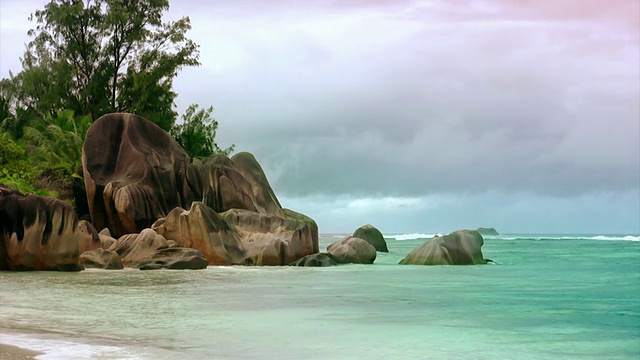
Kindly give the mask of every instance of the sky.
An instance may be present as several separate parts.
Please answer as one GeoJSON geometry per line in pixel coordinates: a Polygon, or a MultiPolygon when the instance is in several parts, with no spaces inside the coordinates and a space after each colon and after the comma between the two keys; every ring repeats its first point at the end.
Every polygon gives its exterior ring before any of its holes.
{"type": "MultiPolygon", "coordinates": [[[[199,45],[201,66],[183,69],[174,82],[179,113],[192,103],[215,107],[214,116],[220,123],[216,139],[221,148],[235,143],[237,151],[251,151],[261,164],[282,205],[315,218],[321,233],[349,233],[369,222],[385,233],[430,233],[491,226],[503,233],[543,233],[640,234],[640,0],[596,0],[524,1],[297,0],[173,1],[165,21],[189,16],[193,28],[187,35],[199,45]]],[[[29,39],[26,31],[35,25],[27,21],[29,14],[45,5],[43,0],[0,0],[0,77],[21,70],[19,59],[29,39]]]]}

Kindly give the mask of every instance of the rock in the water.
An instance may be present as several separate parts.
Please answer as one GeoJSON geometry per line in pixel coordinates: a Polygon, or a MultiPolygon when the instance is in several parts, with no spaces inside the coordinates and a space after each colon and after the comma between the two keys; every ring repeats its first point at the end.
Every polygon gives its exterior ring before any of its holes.
{"type": "Polygon", "coordinates": [[[174,247],[157,250],[151,259],[140,263],[140,270],[173,269],[179,270],[192,269],[205,269],[208,265],[208,261],[200,251],[194,249],[174,247]]]}
{"type": "Polygon", "coordinates": [[[341,240],[333,243],[327,248],[327,252],[335,257],[339,263],[345,264],[347,263],[368,264],[372,264],[376,257],[376,250],[374,246],[370,244],[365,240],[355,237],[347,236],[341,240]]]}
{"type": "Polygon", "coordinates": [[[427,241],[409,253],[405,258],[400,261],[400,264],[425,265],[461,265],[486,264],[481,249],[484,241],[482,237],[476,230],[460,230],[444,236],[435,237],[427,241]]]}
{"type": "Polygon", "coordinates": [[[124,266],[134,268],[157,269],[161,268],[182,269],[200,269],[205,268],[208,264],[206,257],[196,249],[190,249],[178,247],[170,247],[166,239],[151,229],[145,229],[139,234],[130,234],[120,237],[115,244],[113,244],[109,250],[117,252],[121,258],[124,266]]]}
{"type": "Polygon", "coordinates": [[[324,267],[338,265],[338,260],[332,255],[328,253],[315,253],[303,257],[290,264],[290,266],[313,267],[324,267]]]}
{"type": "Polygon", "coordinates": [[[84,252],[80,256],[80,261],[85,268],[94,268],[112,270],[118,270],[124,268],[122,261],[119,255],[114,251],[106,250],[102,248],[98,248],[93,250],[84,252]]]}
{"type": "MultiPolygon", "coordinates": [[[[287,264],[301,257],[318,251],[318,232],[316,223],[306,216],[282,208],[256,159],[250,153],[239,153],[230,158],[220,154],[211,156],[203,160],[191,159],[169,134],[144,118],[129,114],[108,114],[96,120],[87,133],[83,149],[83,167],[89,207],[96,229],[108,228],[114,237],[139,232],[153,225],[158,231],[181,245],[193,241],[186,235],[196,227],[189,225],[161,230],[159,221],[167,224],[176,219],[195,202],[200,202],[221,216],[226,225],[215,219],[206,229],[198,230],[201,244],[210,243],[211,234],[219,233],[212,246],[194,247],[203,252],[211,264],[231,264],[239,262],[266,265],[287,264]],[[235,237],[227,227],[235,227],[240,238],[235,237]],[[221,244],[226,249],[218,253],[221,244]],[[171,213],[174,208],[181,208],[175,213],[171,213]],[[271,225],[282,222],[282,227],[271,225]],[[241,245],[232,245],[240,239],[241,245]],[[239,256],[246,249],[245,257],[239,256]],[[227,249],[227,245],[238,249],[227,249]]],[[[205,215],[207,222],[216,216],[205,215]]]]}
{"type": "Polygon", "coordinates": [[[486,236],[499,236],[499,234],[495,228],[481,228],[483,227],[477,229],[477,230],[481,235],[486,236]]]}
{"type": "Polygon", "coordinates": [[[79,243],[79,253],[81,254],[87,251],[93,250],[98,248],[102,248],[102,244],[101,239],[98,233],[91,223],[81,219],[78,223],[79,243]]]}
{"type": "Polygon", "coordinates": [[[261,213],[238,209],[232,209],[220,214],[223,219],[236,230],[242,239],[242,243],[247,252],[244,264],[250,265],[286,265],[304,256],[318,252],[318,229],[316,223],[311,219],[303,215],[287,209],[283,209],[275,214],[261,213]]]}
{"type": "Polygon", "coordinates": [[[214,211],[201,202],[193,202],[189,211],[179,208],[173,209],[166,218],[158,220],[152,227],[156,232],[167,239],[175,241],[179,246],[196,249],[206,256],[210,265],[227,265],[243,263],[246,256],[246,251],[236,230],[232,227],[214,211]]]}
{"type": "Polygon", "coordinates": [[[375,247],[376,250],[382,252],[388,252],[387,244],[382,233],[376,228],[372,225],[368,224],[359,228],[353,233],[353,237],[355,237],[363,239],[375,247]]]}
{"type": "Polygon", "coordinates": [[[51,198],[46,198],[31,194],[26,195],[14,190],[10,190],[0,183],[0,270],[43,270],[76,271],[83,270],[79,260],[79,248],[78,219],[71,206],[63,201],[51,198]]]}

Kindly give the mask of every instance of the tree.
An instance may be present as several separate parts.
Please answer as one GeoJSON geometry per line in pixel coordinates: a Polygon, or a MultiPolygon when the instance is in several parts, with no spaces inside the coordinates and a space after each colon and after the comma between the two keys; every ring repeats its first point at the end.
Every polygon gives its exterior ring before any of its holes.
{"type": "Polygon", "coordinates": [[[191,27],[189,18],[185,17],[175,22],[162,23],[162,14],[170,8],[167,0],[72,0],[52,0],[41,10],[37,11],[29,18],[38,25],[28,33],[33,37],[22,59],[22,71],[1,84],[3,88],[10,88],[16,94],[10,106],[31,109],[41,118],[49,116],[55,117],[58,112],[64,109],[72,110],[78,116],[88,115],[94,120],[105,113],[116,112],[132,112],[143,116],[169,131],[178,114],[173,110],[176,93],[172,91],[173,80],[183,66],[199,66],[197,45],[184,35],[191,27]]]}
{"type": "Polygon", "coordinates": [[[171,130],[171,134],[186,152],[193,158],[203,158],[213,154],[220,153],[228,155],[235,149],[235,144],[223,150],[215,143],[215,139],[218,123],[211,115],[213,111],[213,107],[198,110],[198,104],[191,104],[182,116],[183,123],[175,125],[171,130]]]}

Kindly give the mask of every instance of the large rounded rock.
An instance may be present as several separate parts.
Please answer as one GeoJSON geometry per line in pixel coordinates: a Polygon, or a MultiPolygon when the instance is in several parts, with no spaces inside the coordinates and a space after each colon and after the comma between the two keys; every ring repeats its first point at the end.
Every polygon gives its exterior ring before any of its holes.
{"type": "Polygon", "coordinates": [[[353,237],[355,237],[363,239],[375,247],[376,250],[382,252],[388,252],[387,244],[382,233],[376,228],[372,225],[368,224],[359,228],[353,233],[353,237]]]}
{"type": "Polygon", "coordinates": [[[239,209],[233,209],[220,214],[223,219],[237,231],[247,252],[244,264],[250,265],[286,265],[304,256],[318,252],[318,229],[316,223],[311,219],[303,215],[287,209],[282,210],[275,214],[260,213],[239,209]]]}
{"type": "Polygon", "coordinates": [[[376,248],[363,239],[348,236],[341,240],[333,243],[327,248],[327,252],[335,257],[339,263],[345,264],[347,263],[368,264],[372,264],[376,257],[376,248]]]}
{"type": "Polygon", "coordinates": [[[185,201],[194,199],[192,192],[188,191],[183,174],[190,160],[186,153],[169,134],[148,120],[132,114],[108,114],[97,119],[87,132],[82,151],[83,170],[89,208],[94,226],[98,229],[109,228],[113,236],[117,237],[130,233],[138,232],[150,226],[157,219],[164,216],[176,206],[184,206],[185,201]]]}
{"type": "Polygon", "coordinates": [[[460,230],[444,236],[435,237],[427,241],[409,253],[405,258],[400,261],[400,264],[427,265],[461,265],[484,264],[486,263],[482,253],[481,248],[484,242],[482,237],[476,230],[460,230]]]}
{"type": "MultiPolygon", "coordinates": [[[[318,226],[306,216],[282,208],[256,159],[250,153],[239,153],[230,158],[223,155],[213,155],[203,160],[191,159],[169,135],[154,124],[141,117],[129,114],[109,114],[97,119],[88,131],[83,148],[84,177],[91,216],[96,229],[108,228],[114,237],[140,232],[160,219],[166,224],[180,219],[185,209],[189,209],[194,202],[200,202],[222,217],[229,226],[235,227],[247,253],[242,262],[256,264],[286,264],[310,253],[318,252],[318,226]],[[245,211],[240,217],[233,211],[245,211]],[[280,222],[284,227],[270,226],[280,222]]],[[[161,229],[158,222],[154,227],[163,234],[181,244],[192,242],[187,235],[192,230],[200,233],[198,243],[215,245],[191,246],[203,251],[210,264],[230,264],[237,263],[243,250],[240,245],[232,245],[239,239],[211,214],[202,216],[213,223],[200,230],[191,225],[173,229],[161,229]],[[219,239],[212,242],[210,238],[216,232],[219,239]],[[211,230],[212,226],[223,230],[211,230]],[[226,247],[236,247],[237,251],[226,247]]],[[[195,220],[188,220],[193,223],[202,223],[195,220]]]]}
{"type": "Polygon", "coordinates": [[[156,232],[169,240],[173,240],[181,247],[197,249],[207,258],[210,265],[227,265],[243,263],[246,256],[246,250],[243,245],[240,237],[235,228],[231,227],[221,216],[201,202],[193,202],[189,211],[179,208],[173,209],[166,218],[159,219],[152,227],[156,232]]]}
{"type": "Polygon", "coordinates": [[[98,248],[93,250],[84,252],[80,256],[80,261],[85,268],[94,268],[112,270],[118,270],[124,268],[122,261],[120,257],[116,252],[100,248],[98,248]]]}
{"type": "Polygon", "coordinates": [[[71,206],[63,201],[51,198],[46,198],[31,194],[26,195],[14,190],[10,190],[0,183],[0,270],[46,270],[77,271],[82,270],[79,259],[78,219],[71,206]]]}

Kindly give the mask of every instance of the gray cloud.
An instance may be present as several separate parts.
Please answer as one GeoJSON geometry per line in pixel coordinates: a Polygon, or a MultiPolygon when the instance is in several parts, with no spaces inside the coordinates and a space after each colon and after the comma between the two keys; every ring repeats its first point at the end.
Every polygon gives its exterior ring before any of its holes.
{"type": "Polygon", "coordinates": [[[230,34],[238,23],[221,24],[221,33],[227,34],[241,50],[242,70],[228,73],[212,71],[209,85],[221,121],[220,140],[232,142],[255,153],[271,175],[274,186],[285,195],[340,194],[420,195],[443,191],[521,191],[558,196],[573,196],[592,191],[636,191],[639,179],[638,136],[638,35],[625,27],[610,25],[623,11],[611,11],[603,16],[588,11],[572,16],[565,7],[528,9],[489,2],[468,12],[436,2],[430,7],[407,6],[412,16],[400,19],[375,7],[362,9],[360,17],[339,13],[309,13],[298,9],[301,18],[279,22],[267,16],[240,31],[240,35],[230,34]],[[441,14],[450,14],[444,21],[435,18],[441,14]],[[325,30],[335,22],[336,30],[325,30]]]}
{"type": "MultiPolygon", "coordinates": [[[[201,68],[185,69],[175,83],[180,111],[192,102],[216,107],[215,117],[220,121],[218,141],[222,147],[235,143],[238,151],[253,151],[285,205],[306,211],[333,230],[340,219],[349,223],[394,216],[395,221],[416,226],[427,217],[442,223],[447,216],[459,219],[459,223],[490,222],[473,209],[481,206],[492,216],[516,221],[504,211],[545,221],[543,207],[556,207],[558,220],[573,210],[584,224],[595,224],[602,212],[582,209],[586,206],[603,206],[612,217],[609,222],[637,230],[640,198],[640,9],[635,1],[573,1],[551,2],[527,1],[246,1],[173,2],[169,17],[191,16],[193,27],[190,35],[201,47],[201,68]]],[[[6,48],[3,44],[2,65],[5,74],[6,48]]],[[[546,228],[560,229],[560,220],[546,228]]],[[[3,16],[3,43],[6,32],[3,16]]]]}

